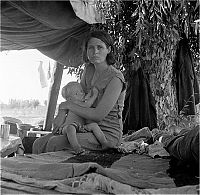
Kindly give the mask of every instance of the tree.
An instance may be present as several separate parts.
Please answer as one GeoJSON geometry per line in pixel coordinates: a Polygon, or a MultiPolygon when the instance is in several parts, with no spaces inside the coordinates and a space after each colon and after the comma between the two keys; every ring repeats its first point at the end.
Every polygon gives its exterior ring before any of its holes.
{"type": "Polygon", "coordinates": [[[142,67],[149,78],[152,91],[155,98],[158,117],[158,127],[163,128],[168,124],[176,123],[180,113],[177,113],[177,104],[175,83],[176,79],[173,74],[173,63],[178,42],[184,32],[189,40],[191,49],[196,63],[195,64],[196,72],[199,76],[200,70],[199,38],[198,34],[200,29],[198,24],[193,21],[199,19],[199,1],[179,0],[150,0],[145,0],[119,1],[110,1],[109,7],[107,2],[106,4],[100,3],[100,7],[99,10],[110,10],[109,12],[105,12],[105,17],[108,22],[104,25],[93,25],[97,28],[107,29],[112,36],[114,37],[117,50],[117,56],[118,60],[124,67],[117,67],[124,71],[127,80],[129,80],[129,73],[134,69],[142,67]]]}
{"type": "Polygon", "coordinates": [[[116,67],[124,71],[127,81],[129,80],[129,74],[132,70],[136,70],[140,67],[142,67],[149,78],[152,91],[155,99],[158,116],[158,126],[162,128],[172,123],[175,123],[178,116],[175,83],[176,79],[173,74],[173,63],[178,41],[180,40],[182,33],[185,33],[189,40],[191,48],[195,61],[195,69],[197,74],[200,75],[200,66],[199,62],[200,58],[199,49],[199,31],[200,29],[198,23],[195,23],[195,20],[199,19],[199,0],[193,0],[133,0],[127,1],[113,0],[99,0],[96,4],[98,11],[101,12],[106,20],[106,24],[95,24],[91,26],[91,29],[104,29],[110,33],[114,39],[116,50],[116,57],[119,62],[116,67]],[[170,122],[168,116],[175,116],[170,122]]]}
{"type": "Polygon", "coordinates": [[[40,104],[39,100],[32,100],[32,103],[31,103],[33,107],[33,108],[37,108],[40,104]]]}
{"type": "Polygon", "coordinates": [[[44,105],[47,106],[48,101],[46,100],[44,100],[44,105]]]}

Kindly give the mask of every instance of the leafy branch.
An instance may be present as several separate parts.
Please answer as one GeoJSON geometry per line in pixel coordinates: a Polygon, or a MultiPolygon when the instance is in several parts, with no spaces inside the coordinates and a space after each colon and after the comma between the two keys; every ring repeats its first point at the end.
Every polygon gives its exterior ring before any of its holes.
{"type": "MultiPolygon", "coordinates": [[[[149,78],[152,91],[156,101],[156,106],[158,117],[158,125],[161,127],[166,116],[177,114],[177,105],[175,83],[175,78],[173,74],[173,61],[174,61],[177,44],[180,39],[182,34],[185,33],[189,40],[192,51],[195,61],[195,70],[200,76],[200,62],[198,28],[198,26],[193,22],[199,18],[199,9],[200,5],[198,0],[148,0],[132,0],[128,1],[116,0],[96,0],[98,12],[101,12],[105,19],[105,24],[95,24],[91,25],[91,30],[98,29],[103,29],[109,32],[114,39],[114,44],[116,48],[116,58],[119,63],[115,66],[124,72],[128,82],[131,78],[131,71],[142,67],[149,78]]],[[[77,69],[76,73],[80,73],[77,69]]]]}

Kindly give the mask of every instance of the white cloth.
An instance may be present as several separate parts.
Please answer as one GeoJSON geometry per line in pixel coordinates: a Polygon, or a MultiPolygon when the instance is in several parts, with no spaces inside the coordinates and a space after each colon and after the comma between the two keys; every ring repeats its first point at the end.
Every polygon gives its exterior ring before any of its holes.
{"type": "Polygon", "coordinates": [[[49,62],[47,74],[47,80],[51,79],[51,67],[50,62],[49,62]]]}
{"type": "Polygon", "coordinates": [[[0,138],[0,143],[1,141],[0,148],[0,152],[1,154],[5,152],[7,150],[19,145],[22,145],[22,141],[20,137],[12,135],[11,136],[10,134],[9,139],[6,139],[0,138]]]}
{"type": "Polygon", "coordinates": [[[44,71],[43,67],[43,63],[41,60],[38,68],[40,83],[42,88],[44,88],[48,86],[46,77],[44,71]]]}
{"type": "Polygon", "coordinates": [[[97,1],[98,0],[70,0],[70,2],[75,13],[79,18],[90,24],[97,23],[105,23],[105,20],[102,14],[103,13],[98,12],[96,5],[97,1]]]}

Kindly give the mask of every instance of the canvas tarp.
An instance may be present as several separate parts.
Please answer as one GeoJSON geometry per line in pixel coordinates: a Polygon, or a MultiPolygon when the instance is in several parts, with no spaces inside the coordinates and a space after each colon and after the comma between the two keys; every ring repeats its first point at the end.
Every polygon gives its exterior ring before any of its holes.
{"type": "MultiPolygon", "coordinates": [[[[21,157],[17,157],[1,159],[1,168],[2,190],[8,189],[10,182],[13,181],[23,186],[23,192],[29,193],[36,188],[41,190],[42,191],[37,190],[38,194],[42,193],[44,189],[54,191],[52,192],[71,193],[85,193],[89,194],[96,193],[128,194],[162,194],[168,192],[172,194],[187,194],[185,193],[193,194],[197,194],[198,190],[198,185],[178,187],[177,188],[172,178],[167,175],[166,170],[168,167],[168,159],[153,159],[145,155],[131,154],[122,158],[114,163],[110,168],[105,168],[95,163],[90,162],[82,163],[67,163],[67,156],[66,151],[62,151],[62,155],[61,152],[37,155],[37,159],[32,155],[21,157]],[[51,158],[47,158],[48,154],[51,158]],[[31,186],[35,188],[30,188],[31,186]]],[[[18,189],[14,189],[16,194],[18,189]]]]}
{"type": "MultiPolygon", "coordinates": [[[[1,168],[2,192],[6,192],[10,194],[13,189],[15,193],[20,193],[20,188],[24,192],[37,191],[37,194],[42,194],[43,190],[50,190],[51,192],[99,194],[99,193],[126,194],[161,194],[170,191],[172,194],[177,193],[190,193],[197,194],[198,187],[196,179],[192,176],[186,176],[186,169],[184,169],[184,174],[179,171],[177,176],[170,176],[169,171],[173,167],[169,166],[170,159],[167,152],[161,152],[164,150],[163,146],[156,143],[148,145],[149,144],[143,144],[147,141],[148,137],[141,137],[138,133],[133,133],[131,137],[128,137],[128,141],[124,140],[122,145],[115,149],[104,151],[89,151],[81,155],[73,155],[71,150],[52,152],[37,154],[27,154],[24,156],[17,156],[10,158],[1,159],[1,168]],[[186,179],[180,181],[180,174],[186,179]]],[[[193,170],[189,169],[190,173],[193,170]]]]}
{"type": "Polygon", "coordinates": [[[6,50],[34,49],[37,49],[44,54],[58,62],[66,66],[76,66],[82,63],[82,45],[84,38],[89,31],[90,27],[88,24],[76,16],[69,1],[6,1],[1,1],[1,51],[6,50]]]}

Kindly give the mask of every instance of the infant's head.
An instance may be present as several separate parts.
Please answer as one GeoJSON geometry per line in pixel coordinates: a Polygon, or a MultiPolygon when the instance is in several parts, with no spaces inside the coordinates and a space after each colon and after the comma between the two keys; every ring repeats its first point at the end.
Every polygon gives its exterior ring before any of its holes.
{"type": "Polygon", "coordinates": [[[83,90],[80,84],[81,83],[76,82],[72,81],[74,82],[70,82],[62,88],[62,92],[61,93],[63,98],[66,100],[68,99],[83,100],[84,96],[85,95],[83,90]]]}

